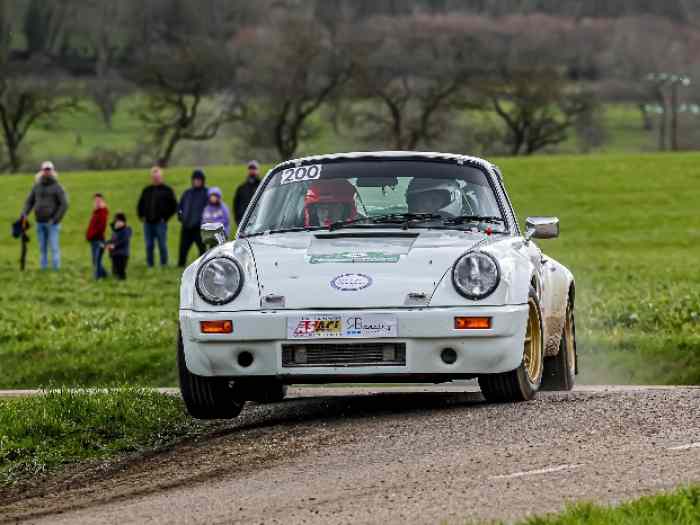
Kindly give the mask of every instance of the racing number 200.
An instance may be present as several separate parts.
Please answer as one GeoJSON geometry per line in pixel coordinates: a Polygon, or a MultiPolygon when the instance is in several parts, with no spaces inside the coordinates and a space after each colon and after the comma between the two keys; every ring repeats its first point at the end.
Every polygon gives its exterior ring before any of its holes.
{"type": "Polygon", "coordinates": [[[282,171],[280,184],[286,184],[308,180],[314,180],[319,178],[321,174],[321,165],[312,165],[310,166],[302,166],[295,168],[289,168],[282,171]]]}

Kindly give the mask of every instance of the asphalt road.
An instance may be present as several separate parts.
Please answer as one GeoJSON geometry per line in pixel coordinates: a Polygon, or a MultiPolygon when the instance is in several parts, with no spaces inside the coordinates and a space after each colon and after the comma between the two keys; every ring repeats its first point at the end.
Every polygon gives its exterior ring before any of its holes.
{"type": "Polygon", "coordinates": [[[566,502],[584,499],[612,503],[700,480],[700,388],[591,387],[565,393],[542,393],[534,403],[487,405],[477,392],[462,386],[423,388],[293,389],[293,398],[276,405],[246,407],[241,417],[203,440],[183,444],[169,451],[65,476],[32,492],[13,495],[0,505],[0,521],[26,520],[38,523],[376,523],[462,523],[470,519],[494,518],[511,519],[562,509],[566,502]]]}

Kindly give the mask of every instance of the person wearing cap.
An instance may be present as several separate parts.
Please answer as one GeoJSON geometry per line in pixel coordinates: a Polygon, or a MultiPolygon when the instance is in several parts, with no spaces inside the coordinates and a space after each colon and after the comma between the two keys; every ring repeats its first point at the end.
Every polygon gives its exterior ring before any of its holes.
{"type": "Polygon", "coordinates": [[[239,225],[244,214],[260,183],[260,178],[259,173],[260,167],[257,161],[253,160],[249,162],[247,167],[248,171],[246,180],[238,187],[235,193],[233,204],[235,221],[239,225]]]}
{"type": "Polygon", "coordinates": [[[167,235],[167,222],[176,213],[178,205],[176,197],[172,188],[163,182],[163,173],[160,167],[156,166],[151,169],[151,184],[143,189],[137,207],[138,217],[144,224],[144,233],[146,249],[147,263],[148,267],[154,267],[154,253],[157,241],[161,266],[167,266],[168,260],[167,235]]]}
{"type": "Polygon", "coordinates": [[[61,222],[68,208],[68,197],[63,187],[59,184],[57,179],[58,175],[52,162],[46,161],[41,164],[41,169],[35,178],[35,182],[25,202],[21,216],[25,219],[34,210],[36,220],[37,234],[40,250],[40,265],[42,270],[48,268],[48,252],[50,248],[53,269],[57,271],[60,267],[60,242],[59,235],[61,222]]]}
{"type": "Polygon", "coordinates": [[[86,234],[86,240],[90,243],[94,276],[98,280],[106,277],[107,273],[102,264],[102,259],[104,252],[105,233],[108,221],[108,209],[102,193],[95,193],[94,200],[93,210],[86,234]]]}
{"type": "Polygon", "coordinates": [[[191,187],[184,192],[181,197],[178,206],[178,219],[181,223],[181,233],[178,266],[183,267],[186,265],[188,253],[193,243],[197,245],[200,256],[205,252],[205,247],[202,241],[200,229],[203,211],[207,204],[208,196],[206,185],[205,186],[206,178],[202,169],[197,169],[193,171],[191,178],[191,187]]]}

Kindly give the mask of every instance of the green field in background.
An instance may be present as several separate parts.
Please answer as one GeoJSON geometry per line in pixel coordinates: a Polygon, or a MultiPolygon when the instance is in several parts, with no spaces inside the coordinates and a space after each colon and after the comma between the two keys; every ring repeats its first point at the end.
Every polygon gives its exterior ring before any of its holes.
{"type": "MultiPolygon", "coordinates": [[[[527,215],[558,215],[561,220],[561,239],[539,243],[546,253],[572,268],[577,280],[577,324],[582,382],[700,383],[700,250],[697,245],[700,240],[700,154],[651,154],[630,156],[569,156],[498,159],[521,221],[527,215]]],[[[63,268],[59,273],[38,271],[38,246],[32,229],[28,271],[18,273],[19,242],[10,237],[10,223],[15,220],[33,179],[26,175],[0,177],[0,274],[3,301],[0,311],[0,388],[31,387],[50,384],[87,385],[119,383],[165,386],[176,384],[174,349],[180,272],[175,268],[147,270],[145,263],[142,230],[135,218],[136,201],[149,176],[145,169],[115,172],[61,173],[60,179],[69,193],[71,205],[62,229],[63,268]],[[84,238],[94,191],[105,193],[111,212],[125,211],[135,232],[127,283],[91,280],[89,248],[84,238]]],[[[235,187],[245,175],[243,166],[207,168],[209,184],[220,186],[229,205],[235,187]]],[[[189,184],[190,168],[169,169],[165,178],[180,194],[189,184]]],[[[176,258],[178,223],[170,222],[171,265],[176,258]]]]}
{"type": "MultiPolygon", "coordinates": [[[[31,167],[48,158],[56,161],[58,167],[83,162],[98,149],[131,152],[142,147],[148,137],[137,117],[137,112],[144,99],[138,95],[133,95],[120,101],[110,129],[106,127],[96,106],[88,98],[82,101],[80,110],[54,116],[49,120],[41,120],[28,134],[24,151],[24,164],[31,167]]],[[[605,104],[600,118],[603,131],[602,143],[590,151],[601,153],[623,154],[656,151],[656,130],[643,130],[640,110],[633,104],[605,104]]],[[[204,142],[181,142],[176,149],[172,165],[221,164],[236,159],[246,160],[263,152],[250,151],[245,147],[240,130],[232,126],[224,126],[214,139],[204,142]]],[[[333,126],[329,111],[324,109],[312,115],[309,119],[307,132],[301,141],[297,155],[368,149],[361,138],[355,135],[357,130],[333,126]]],[[[455,111],[455,127],[445,137],[441,148],[456,151],[474,151],[469,138],[475,131],[503,125],[491,111],[455,111]]],[[[549,153],[577,154],[582,151],[582,144],[575,129],[571,129],[564,143],[548,148],[549,153]]],[[[696,128],[695,123],[681,116],[681,137],[686,134],[685,127],[696,128]]],[[[373,143],[373,149],[392,149],[392,143],[373,143]]],[[[271,149],[266,155],[275,155],[271,149]]]]}

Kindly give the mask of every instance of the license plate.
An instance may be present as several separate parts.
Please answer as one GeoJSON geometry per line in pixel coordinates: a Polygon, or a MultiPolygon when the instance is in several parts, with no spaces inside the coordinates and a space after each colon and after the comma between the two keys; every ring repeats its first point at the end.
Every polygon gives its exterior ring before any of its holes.
{"type": "Polygon", "coordinates": [[[375,338],[398,337],[398,321],[395,315],[391,314],[315,314],[311,315],[289,317],[287,324],[288,339],[346,338],[375,338]]]}

